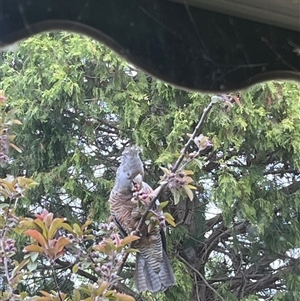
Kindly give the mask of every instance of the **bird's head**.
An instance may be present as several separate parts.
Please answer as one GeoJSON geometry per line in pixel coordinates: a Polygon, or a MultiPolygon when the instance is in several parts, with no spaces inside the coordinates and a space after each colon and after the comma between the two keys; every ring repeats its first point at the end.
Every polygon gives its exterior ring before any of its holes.
{"type": "Polygon", "coordinates": [[[121,163],[119,167],[120,171],[121,169],[123,173],[126,173],[127,177],[132,181],[136,176],[140,174],[143,178],[144,174],[144,171],[143,164],[139,156],[140,151],[141,153],[141,148],[137,146],[132,146],[125,149],[122,154],[121,163]]]}
{"type": "Polygon", "coordinates": [[[121,161],[121,163],[117,171],[116,178],[116,185],[117,185],[119,189],[126,190],[124,189],[132,191],[133,180],[134,180],[139,174],[142,180],[144,173],[144,171],[143,164],[139,156],[140,151],[141,151],[139,147],[135,146],[134,146],[127,148],[123,151],[121,161]]]}

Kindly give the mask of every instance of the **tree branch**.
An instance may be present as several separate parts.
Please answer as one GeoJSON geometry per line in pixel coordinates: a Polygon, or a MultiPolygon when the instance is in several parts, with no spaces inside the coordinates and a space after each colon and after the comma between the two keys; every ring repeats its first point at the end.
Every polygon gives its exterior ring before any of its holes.
{"type": "Polygon", "coordinates": [[[201,244],[201,248],[198,251],[199,257],[203,259],[199,261],[202,263],[208,262],[207,261],[210,254],[215,248],[219,242],[223,239],[225,239],[232,235],[233,230],[234,231],[239,233],[243,233],[246,229],[249,223],[248,221],[244,221],[234,225],[233,227],[229,228],[228,228],[222,223],[221,225],[214,229],[212,234],[201,244]]]}
{"type": "Polygon", "coordinates": [[[215,103],[214,101],[211,101],[207,107],[205,108],[204,109],[200,120],[194,130],[193,134],[192,134],[182,150],[181,153],[180,157],[177,160],[171,171],[174,172],[176,172],[182,162],[184,158],[188,148],[190,145],[194,140],[200,133],[201,127],[203,126],[204,122],[210,111],[215,103]]]}
{"type": "MultiPolygon", "coordinates": [[[[143,301],[142,297],[124,284],[119,281],[119,282],[113,285],[113,288],[117,289],[119,291],[127,294],[130,295],[136,299],[136,301],[143,301]]],[[[93,282],[97,282],[98,281],[98,277],[87,272],[83,270],[79,269],[78,268],[77,274],[90,280],[93,282]]],[[[72,263],[63,261],[59,259],[57,259],[56,262],[57,264],[66,269],[71,269],[72,271],[72,267],[77,263],[72,263]]]]}
{"type": "MultiPolygon", "coordinates": [[[[188,148],[195,138],[199,133],[203,125],[205,120],[209,113],[215,103],[214,101],[211,101],[208,106],[204,109],[201,117],[200,120],[195,128],[193,133],[183,148],[180,157],[179,157],[171,170],[172,172],[176,172],[178,169],[184,158],[188,148]]],[[[136,229],[137,232],[140,233],[141,229],[145,222],[147,216],[149,212],[153,207],[157,198],[160,196],[167,186],[167,183],[163,183],[157,188],[153,191],[151,201],[149,205],[146,209],[139,222],[136,229]]]]}
{"type": "Polygon", "coordinates": [[[197,274],[207,286],[208,287],[223,301],[225,301],[223,297],[211,286],[203,275],[188,262],[183,258],[179,255],[177,253],[177,256],[186,266],[197,274]]]}
{"type": "MultiPolygon", "coordinates": [[[[95,276],[83,270],[79,269],[78,268],[77,274],[86,278],[94,282],[97,282],[98,278],[95,276]]],[[[62,267],[66,269],[71,269],[71,271],[73,267],[76,263],[65,262],[65,261],[58,259],[57,258],[55,262],[61,266],[62,267]]]]}
{"type": "Polygon", "coordinates": [[[211,228],[217,224],[223,221],[223,217],[221,213],[219,214],[218,214],[214,217],[206,221],[206,228],[210,229],[211,228]]]}

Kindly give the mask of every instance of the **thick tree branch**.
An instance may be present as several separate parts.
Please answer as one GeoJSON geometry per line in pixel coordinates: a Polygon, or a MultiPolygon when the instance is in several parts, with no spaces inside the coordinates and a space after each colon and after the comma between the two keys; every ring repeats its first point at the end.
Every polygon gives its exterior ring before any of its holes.
{"type": "Polygon", "coordinates": [[[223,217],[221,213],[219,214],[218,214],[214,217],[206,221],[206,228],[209,229],[213,227],[217,224],[223,221],[223,217]]]}
{"type": "Polygon", "coordinates": [[[222,223],[216,228],[214,229],[212,233],[201,245],[198,250],[199,257],[201,258],[200,262],[203,263],[207,262],[208,259],[211,253],[216,247],[220,241],[226,239],[231,236],[233,232],[238,233],[244,233],[249,223],[248,221],[244,221],[234,225],[233,227],[229,228],[228,228],[222,223]]]}
{"type": "MultiPolygon", "coordinates": [[[[282,277],[283,272],[285,274],[290,272],[293,268],[295,266],[295,262],[291,263],[287,266],[278,267],[276,271],[269,266],[275,260],[282,257],[282,255],[284,259],[286,255],[278,254],[276,256],[272,256],[264,255],[259,261],[252,265],[248,269],[244,269],[234,276],[230,277],[225,276],[223,277],[215,277],[211,279],[207,280],[207,282],[213,285],[221,282],[224,283],[226,282],[230,284],[230,289],[236,297],[241,298],[258,292],[268,288],[272,288],[277,289],[278,285],[280,286],[282,284],[277,283],[282,277]]],[[[228,253],[223,252],[225,255],[231,255],[228,253]]]]}

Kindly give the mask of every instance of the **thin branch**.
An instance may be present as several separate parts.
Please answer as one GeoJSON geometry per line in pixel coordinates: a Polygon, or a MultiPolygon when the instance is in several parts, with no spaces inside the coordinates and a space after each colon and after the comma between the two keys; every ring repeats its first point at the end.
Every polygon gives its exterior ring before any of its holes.
{"type": "Polygon", "coordinates": [[[197,301],[201,301],[200,298],[198,288],[197,279],[197,275],[198,274],[194,273],[195,282],[196,290],[197,301]]]}
{"type": "Polygon", "coordinates": [[[175,164],[172,169],[172,172],[176,172],[184,158],[188,148],[190,145],[194,140],[200,133],[200,131],[208,114],[212,108],[215,103],[216,102],[211,101],[207,107],[205,108],[204,109],[200,120],[194,130],[193,134],[192,134],[182,150],[181,153],[180,157],[177,160],[175,164]]]}
{"type": "Polygon", "coordinates": [[[272,170],[264,172],[264,175],[277,174],[283,175],[288,173],[292,173],[293,174],[298,175],[300,174],[299,170],[291,169],[278,169],[276,170],[272,170]]]}
{"type": "Polygon", "coordinates": [[[118,123],[114,121],[108,120],[98,117],[96,120],[101,124],[103,124],[111,128],[115,129],[116,132],[120,132],[119,131],[118,123]]]}
{"type": "MultiPolygon", "coordinates": [[[[136,299],[136,301],[143,301],[143,299],[136,293],[124,284],[120,282],[117,283],[113,285],[117,290],[125,293],[129,295],[130,295],[136,299]]],[[[93,282],[97,282],[98,278],[98,277],[91,274],[83,270],[79,269],[78,268],[77,274],[86,278],[92,281],[93,282]]],[[[63,261],[59,259],[57,259],[56,262],[58,264],[62,267],[66,269],[71,269],[72,271],[72,267],[77,263],[72,263],[63,261]]]]}
{"type": "Polygon", "coordinates": [[[243,278],[250,279],[258,279],[258,281],[261,277],[265,277],[267,275],[264,273],[262,274],[258,274],[244,275],[240,275],[229,277],[224,277],[214,278],[207,280],[208,282],[214,284],[212,283],[221,282],[226,282],[236,280],[241,281],[239,280],[243,278]]]}
{"type": "MultiPolygon", "coordinates": [[[[78,268],[77,274],[86,278],[94,282],[97,282],[98,278],[95,276],[83,270],[79,269],[78,268]]],[[[72,270],[73,266],[77,263],[72,263],[63,261],[59,259],[56,259],[56,263],[60,265],[62,267],[66,269],[68,269],[72,270]]]]}
{"type": "MultiPolygon", "coordinates": [[[[200,131],[208,114],[212,108],[215,103],[215,102],[211,101],[208,106],[204,109],[201,117],[200,120],[194,130],[193,134],[192,134],[187,142],[182,149],[180,157],[178,158],[171,171],[175,173],[178,169],[184,158],[189,146],[199,134],[200,131]]],[[[152,199],[148,207],[147,207],[138,224],[136,230],[137,233],[140,233],[141,229],[145,222],[147,216],[149,212],[153,207],[157,198],[160,196],[167,186],[167,183],[162,183],[160,186],[155,189],[152,193],[152,199]]]]}
{"type": "Polygon", "coordinates": [[[211,286],[203,275],[196,269],[187,261],[179,255],[177,253],[177,256],[186,266],[197,274],[207,286],[208,287],[223,301],[225,301],[223,297],[211,286]]]}
{"type": "Polygon", "coordinates": [[[199,261],[203,263],[204,263],[208,261],[209,256],[211,253],[222,239],[226,239],[232,235],[233,231],[239,233],[244,233],[249,223],[248,221],[244,221],[242,222],[236,223],[233,227],[229,228],[227,228],[222,222],[218,227],[214,229],[212,233],[203,243],[204,247],[199,248],[198,252],[199,256],[202,260],[199,261]]]}
{"type": "Polygon", "coordinates": [[[52,269],[52,275],[54,282],[55,283],[58,294],[59,300],[62,301],[63,301],[61,294],[59,285],[58,284],[56,274],[54,269],[52,265],[51,271],[52,269]]]}
{"type": "Polygon", "coordinates": [[[129,255],[129,253],[127,253],[123,256],[122,261],[122,262],[118,269],[117,274],[117,275],[121,276],[120,275],[123,269],[129,255]]]}
{"type": "Polygon", "coordinates": [[[127,286],[119,281],[115,284],[113,286],[118,292],[122,292],[133,297],[134,297],[135,301],[143,301],[144,299],[139,294],[135,292],[127,286]]]}
{"type": "Polygon", "coordinates": [[[4,251],[4,254],[1,256],[2,258],[4,269],[4,275],[3,279],[5,279],[6,278],[8,290],[8,295],[11,299],[9,300],[15,301],[16,299],[13,291],[14,289],[12,282],[14,276],[9,274],[9,257],[5,254],[4,250],[5,250],[5,242],[7,238],[7,235],[10,229],[9,224],[8,226],[9,220],[9,216],[11,212],[11,207],[16,208],[17,201],[19,196],[15,196],[11,198],[9,198],[9,204],[7,212],[5,209],[4,214],[4,222],[3,227],[0,231],[0,248],[3,253],[4,251]],[[15,205],[13,207],[13,201],[15,201],[15,205]]]}

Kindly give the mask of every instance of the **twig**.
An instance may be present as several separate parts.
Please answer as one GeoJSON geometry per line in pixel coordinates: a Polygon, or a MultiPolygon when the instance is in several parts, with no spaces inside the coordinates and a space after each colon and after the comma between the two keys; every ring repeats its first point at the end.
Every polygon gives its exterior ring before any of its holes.
{"type": "MultiPolygon", "coordinates": [[[[130,295],[136,299],[136,301],[143,301],[142,297],[140,296],[135,292],[124,284],[119,281],[113,285],[113,288],[115,288],[119,291],[121,291],[129,295],[130,295]]],[[[77,274],[86,278],[92,281],[93,282],[97,282],[98,278],[98,277],[87,272],[83,270],[79,269],[77,273],[77,274]]],[[[75,264],[76,263],[65,262],[59,259],[56,259],[56,263],[62,267],[66,269],[72,269],[72,268],[75,264]]],[[[124,264],[127,258],[124,260],[124,264]]]]}
{"type": "Polygon", "coordinates": [[[211,286],[203,275],[195,268],[188,262],[183,258],[179,255],[177,253],[177,256],[184,264],[198,275],[207,286],[208,287],[223,301],[225,301],[223,297],[211,286]]]}
{"type": "Polygon", "coordinates": [[[60,301],[63,301],[61,294],[59,285],[58,284],[56,275],[53,265],[51,265],[51,267],[53,279],[57,289],[58,295],[60,301]]]}
{"type": "MultiPolygon", "coordinates": [[[[97,277],[83,270],[79,269],[78,270],[77,274],[86,278],[94,282],[97,282],[97,277]]],[[[73,266],[77,263],[72,263],[63,261],[59,259],[56,259],[56,263],[61,266],[61,267],[65,269],[69,269],[72,270],[73,266]]]]}
{"type": "MultiPolygon", "coordinates": [[[[13,289],[11,286],[11,278],[9,274],[8,261],[8,259],[6,255],[4,255],[3,258],[4,272],[5,276],[2,278],[6,278],[6,279],[8,286],[8,294],[12,299],[10,300],[15,300],[15,297],[13,293],[13,289]]],[[[0,242],[0,246],[2,250],[5,250],[5,248],[4,244],[6,236],[8,229],[8,227],[4,227],[4,228],[1,234],[0,242]]],[[[7,219],[7,217],[6,216],[5,223],[7,219]]],[[[7,226],[6,223],[5,226],[7,226]]]]}
{"type": "MultiPolygon", "coordinates": [[[[14,210],[16,208],[19,197],[19,195],[14,195],[14,197],[9,199],[9,205],[7,211],[4,211],[4,224],[2,229],[0,229],[0,249],[4,251],[5,249],[5,243],[6,237],[10,228],[8,224],[8,219],[11,212],[11,209],[12,205],[14,210]],[[13,204],[13,200],[15,200],[14,207],[13,204]]],[[[16,299],[14,293],[14,289],[12,285],[13,276],[9,274],[9,257],[4,253],[2,257],[4,269],[4,274],[3,278],[6,278],[7,284],[8,295],[9,295],[11,301],[15,301],[16,299]]]]}
{"type": "Polygon", "coordinates": [[[167,183],[163,183],[151,193],[152,197],[152,199],[149,205],[146,209],[144,213],[139,221],[138,226],[137,224],[136,232],[139,233],[141,232],[141,229],[144,224],[146,220],[146,218],[149,212],[153,207],[156,201],[161,194],[163,192],[167,185],[167,183]]]}
{"type": "Polygon", "coordinates": [[[175,164],[172,169],[172,172],[176,172],[184,158],[186,153],[189,146],[200,133],[199,133],[201,129],[208,114],[212,108],[215,103],[214,101],[211,101],[207,107],[205,108],[204,109],[200,120],[195,128],[193,133],[190,137],[190,138],[185,145],[181,152],[181,154],[179,158],[177,160],[175,164]]]}
{"type": "MultiPolygon", "coordinates": [[[[179,157],[174,165],[171,170],[172,172],[176,172],[182,162],[184,158],[188,148],[190,145],[199,134],[200,131],[208,114],[212,108],[215,103],[214,101],[211,101],[208,106],[204,109],[200,120],[195,128],[193,133],[187,142],[182,149],[180,157],[179,157]]],[[[157,188],[153,191],[152,195],[152,199],[149,205],[146,209],[138,223],[136,230],[137,233],[140,233],[141,229],[145,222],[147,216],[149,212],[153,207],[157,198],[159,197],[167,186],[167,183],[163,183],[157,188]]]]}
{"type": "Polygon", "coordinates": [[[197,281],[198,283],[197,279],[197,275],[198,274],[194,273],[195,282],[196,290],[197,301],[201,301],[200,297],[199,296],[198,285],[197,281]]]}
{"type": "Polygon", "coordinates": [[[123,269],[129,255],[129,253],[127,253],[123,256],[122,261],[122,262],[118,269],[117,274],[117,275],[121,276],[120,275],[123,269]]]}
{"type": "Polygon", "coordinates": [[[112,288],[115,288],[117,291],[122,292],[133,297],[134,297],[135,301],[143,301],[143,298],[139,294],[135,292],[130,288],[121,282],[119,280],[118,282],[114,284],[112,288]]]}

